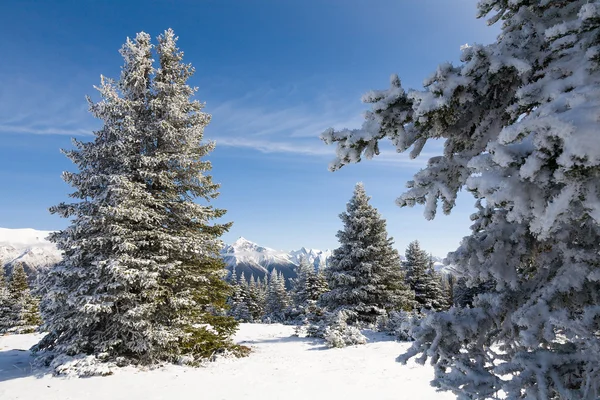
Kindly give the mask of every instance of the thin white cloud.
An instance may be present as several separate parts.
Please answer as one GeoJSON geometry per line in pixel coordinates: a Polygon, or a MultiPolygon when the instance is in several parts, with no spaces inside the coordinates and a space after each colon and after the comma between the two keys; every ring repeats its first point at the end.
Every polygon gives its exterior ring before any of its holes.
{"type": "Polygon", "coordinates": [[[305,103],[289,105],[285,105],[286,93],[280,93],[280,98],[275,95],[248,101],[248,95],[241,99],[222,103],[213,108],[207,107],[206,111],[211,113],[213,117],[210,130],[217,132],[219,136],[272,136],[280,138],[306,138],[311,137],[316,138],[325,130],[330,127],[339,128],[349,126],[359,126],[362,119],[360,102],[354,105],[350,102],[339,101],[335,102],[316,99],[309,104],[305,103]]]}
{"type": "Polygon", "coordinates": [[[29,126],[9,125],[0,124],[0,132],[4,133],[19,134],[49,135],[60,135],[79,136],[92,135],[92,130],[84,129],[73,129],[58,127],[33,127],[29,126]]]}
{"type": "Polygon", "coordinates": [[[321,146],[303,143],[273,141],[261,139],[257,139],[236,137],[223,137],[215,140],[217,146],[233,147],[240,148],[249,148],[264,153],[283,153],[314,156],[330,156],[333,150],[325,145],[321,146]]]}
{"type": "Polygon", "coordinates": [[[81,83],[78,77],[71,82],[65,87],[57,87],[45,82],[37,82],[18,76],[3,84],[0,94],[0,133],[5,134],[63,135],[79,136],[92,134],[93,127],[97,124],[87,110],[88,106],[84,96],[85,91],[88,87],[91,95],[95,90],[90,85],[81,83]]]}
{"type": "MultiPolygon", "coordinates": [[[[365,104],[337,99],[322,95],[313,101],[310,106],[303,104],[286,107],[285,104],[280,104],[274,99],[267,99],[263,96],[245,96],[238,100],[233,100],[222,103],[211,109],[207,107],[206,111],[214,115],[207,131],[207,137],[215,139],[217,146],[251,149],[261,153],[279,153],[318,157],[331,161],[335,156],[335,146],[327,146],[319,138],[320,134],[329,127],[336,129],[360,127],[364,119],[364,111],[369,107],[365,104]],[[255,105],[249,107],[251,97],[255,99],[255,105]]],[[[435,143],[427,146],[427,150],[416,159],[410,159],[407,153],[397,153],[385,139],[382,143],[380,156],[373,157],[372,161],[379,164],[400,165],[423,168],[430,157],[436,156],[439,149],[435,143]]],[[[271,87],[268,98],[277,93],[271,87]]],[[[283,93],[279,93],[284,98],[283,93]]]]}
{"type": "Polygon", "coordinates": [[[318,95],[309,102],[296,102],[289,99],[290,87],[277,89],[271,88],[252,92],[252,96],[247,94],[236,100],[231,100],[205,109],[212,115],[211,123],[207,129],[207,137],[215,140],[218,146],[252,149],[262,153],[280,153],[331,158],[335,157],[335,148],[324,144],[319,138],[322,132],[331,127],[338,129],[346,127],[360,126],[363,119],[361,115],[364,105],[357,101],[333,100],[325,94],[318,95]]]}
{"type": "MultiPolygon", "coordinates": [[[[335,158],[335,147],[326,145],[318,138],[325,129],[332,127],[336,129],[359,127],[364,119],[363,112],[369,107],[357,100],[334,98],[326,93],[318,95],[309,102],[294,102],[287,97],[294,91],[290,87],[274,88],[267,85],[246,93],[236,100],[226,101],[204,110],[214,115],[205,136],[216,141],[217,146],[250,149],[266,154],[283,154],[318,157],[326,161],[335,158]]],[[[59,96],[50,87],[17,80],[0,95],[0,103],[7,106],[0,110],[0,133],[17,134],[85,136],[93,134],[93,126],[99,124],[89,114],[85,100],[78,101],[72,93],[64,93],[59,96]],[[20,101],[7,101],[12,98],[20,101]]],[[[425,165],[430,155],[424,154],[413,161],[405,154],[398,154],[389,146],[383,145],[381,154],[371,160],[377,163],[420,167],[425,165]]]]}
{"type": "MultiPolygon", "coordinates": [[[[272,141],[259,138],[237,137],[224,137],[215,140],[217,146],[251,149],[262,153],[271,154],[291,154],[318,157],[325,159],[333,159],[335,156],[335,147],[326,145],[318,141],[311,143],[295,141],[272,141]]],[[[407,153],[397,153],[393,151],[385,150],[370,160],[363,158],[363,162],[373,162],[379,164],[398,165],[409,166],[415,168],[423,168],[429,159],[440,154],[423,152],[417,159],[411,159],[407,153]]]]}

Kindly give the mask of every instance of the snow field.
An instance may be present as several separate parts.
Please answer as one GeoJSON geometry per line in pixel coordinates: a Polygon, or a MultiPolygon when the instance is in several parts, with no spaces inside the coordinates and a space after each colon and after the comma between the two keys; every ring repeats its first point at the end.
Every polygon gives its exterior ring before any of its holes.
{"type": "Polygon", "coordinates": [[[328,349],[320,339],[293,337],[294,327],[277,324],[241,324],[235,340],[239,343],[252,347],[253,351],[249,357],[241,359],[221,359],[202,368],[194,368],[170,365],[152,370],[125,368],[108,377],[76,378],[60,378],[32,373],[30,365],[31,358],[27,349],[39,339],[39,334],[0,336],[0,399],[5,400],[132,400],[139,399],[150,400],[200,398],[204,400],[221,399],[283,399],[287,400],[304,399],[387,399],[402,400],[455,399],[450,393],[438,393],[428,383],[433,377],[433,368],[409,362],[408,366],[395,362],[395,357],[408,348],[409,343],[394,342],[389,336],[377,333],[367,333],[370,342],[365,345],[336,349],[328,349]]]}

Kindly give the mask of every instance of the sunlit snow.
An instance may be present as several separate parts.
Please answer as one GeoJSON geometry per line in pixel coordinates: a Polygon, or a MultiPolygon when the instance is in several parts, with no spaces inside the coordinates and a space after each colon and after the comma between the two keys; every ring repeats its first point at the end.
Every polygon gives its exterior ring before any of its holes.
{"type": "Polygon", "coordinates": [[[320,339],[293,337],[294,327],[277,324],[242,324],[235,338],[237,342],[251,347],[253,351],[249,357],[241,359],[223,359],[200,368],[185,367],[170,365],[149,371],[130,368],[119,370],[112,376],[87,378],[60,378],[32,373],[30,365],[31,359],[28,349],[40,336],[35,334],[6,336],[0,337],[0,399],[38,400],[71,399],[99,400],[140,399],[148,400],[193,398],[210,399],[304,399],[421,399],[455,399],[450,393],[438,393],[428,383],[433,377],[432,367],[414,364],[402,365],[395,361],[396,356],[408,348],[409,343],[395,342],[391,337],[378,333],[366,333],[370,340],[366,345],[335,349],[328,349],[320,339]]]}

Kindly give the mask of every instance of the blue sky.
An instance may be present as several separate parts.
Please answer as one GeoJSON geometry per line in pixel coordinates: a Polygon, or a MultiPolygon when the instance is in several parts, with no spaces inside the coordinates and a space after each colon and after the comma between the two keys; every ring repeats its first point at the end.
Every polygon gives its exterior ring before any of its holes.
{"type": "Polygon", "coordinates": [[[388,154],[330,173],[327,168],[336,150],[317,139],[325,128],[359,127],[366,107],[359,99],[368,90],[387,88],[391,73],[398,73],[405,87],[417,89],[440,62],[458,62],[462,43],[491,43],[499,31],[476,18],[475,0],[297,0],[59,1],[21,1],[4,4],[0,19],[1,84],[0,89],[0,226],[11,228],[62,229],[69,222],[47,212],[49,206],[68,199],[71,188],[61,181],[61,172],[74,167],[58,150],[70,147],[70,137],[87,140],[99,123],[88,114],[84,95],[94,95],[101,74],[117,78],[122,61],[118,51],[124,40],[142,30],[155,37],[170,26],[180,38],[179,45],[198,72],[189,83],[199,87],[198,98],[206,103],[206,111],[214,116],[204,135],[218,144],[212,156],[214,180],[222,184],[221,195],[213,204],[229,211],[225,219],[235,221],[231,231],[222,238],[229,243],[241,236],[268,247],[288,250],[302,247],[337,248],[336,232],[342,227],[338,216],[351,196],[355,182],[362,181],[374,204],[388,222],[388,229],[401,253],[409,242],[417,238],[427,250],[441,257],[455,248],[468,230],[473,201],[464,193],[451,216],[440,215],[433,221],[425,221],[421,207],[399,209],[393,202],[403,192],[405,183],[438,149],[430,146],[418,160],[409,160],[406,155],[388,154]]]}

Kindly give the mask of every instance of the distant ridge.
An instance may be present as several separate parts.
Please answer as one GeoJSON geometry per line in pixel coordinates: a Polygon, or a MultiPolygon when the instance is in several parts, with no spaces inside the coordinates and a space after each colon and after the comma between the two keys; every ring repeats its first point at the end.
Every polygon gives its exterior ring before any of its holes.
{"type": "MultiPolygon", "coordinates": [[[[275,269],[279,271],[288,279],[296,276],[295,270],[303,257],[317,269],[325,268],[332,253],[332,250],[321,250],[302,247],[298,250],[283,251],[261,246],[241,236],[233,243],[224,246],[220,253],[229,272],[235,267],[237,275],[243,274],[247,279],[252,275],[262,279],[268,273],[275,269]]],[[[34,279],[40,269],[44,269],[60,261],[62,255],[55,245],[47,240],[47,236],[53,231],[43,231],[31,229],[14,229],[0,228],[0,264],[10,273],[15,263],[22,263],[30,278],[34,279]]],[[[447,271],[439,258],[434,257],[436,270],[447,271]]]]}

